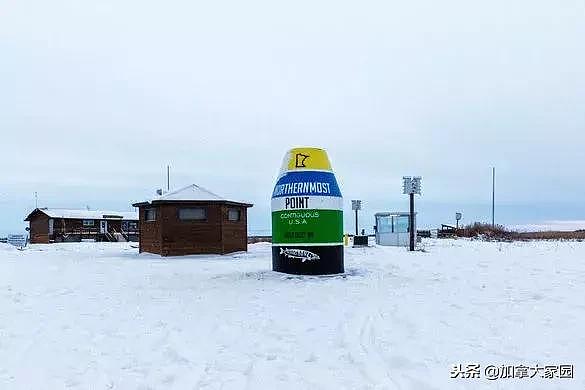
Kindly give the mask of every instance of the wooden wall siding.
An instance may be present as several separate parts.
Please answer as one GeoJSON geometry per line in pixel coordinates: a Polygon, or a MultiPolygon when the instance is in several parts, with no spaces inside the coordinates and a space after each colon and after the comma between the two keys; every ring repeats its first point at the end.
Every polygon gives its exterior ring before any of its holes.
{"type": "Polygon", "coordinates": [[[155,207],[157,216],[156,221],[145,221],[144,214],[145,216],[145,208],[139,208],[139,219],[140,217],[139,228],[140,232],[139,239],[139,252],[145,252],[159,254],[161,253],[161,225],[160,212],[159,208],[155,207]]]}
{"type": "Polygon", "coordinates": [[[221,205],[217,204],[186,203],[181,205],[169,204],[161,206],[162,234],[162,246],[161,255],[166,256],[173,256],[189,254],[222,253],[221,226],[221,205]],[[188,221],[180,220],[178,216],[178,210],[183,207],[205,207],[207,210],[207,221],[188,221]]]}
{"type": "Polygon", "coordinates": [[[30,233],[30,242],[34,244],[49,244],[48,223],[49,217],[43,214],[39,214],[31,218],[29,225],[30,227],[29,235],[30,233]]]}
{"type": "Polygon", "coordinates": [[[223,253],[227,253],[239,251],[247,251],[247,208],[245,207],[222,206],[223,222],[222,228],[223,246],[223,253]],[[232,208],[240,209],[240,221],[235,222],[228,220],[228,210],[232,208]]]}
{"type": "Polygon", "coordinates": [[[228,209],[232,207],[220,203],[186,202],[179,204],[165,204],[154,206],[157,210],[157,220],[153,222],[144,222],[145,209],[149,206],[140,207],[140,224],[141,228],[140,241],[140,251],[160,254],[164,256],[177,256],[193,254],[220,254],[247,250],[247,222],[246,207],[240,206],[234,207],[241,210],[241,219],[237,222],[226,221],[228,209]],[[207,221],[185,221],[179,219],[178,210],[183,207],[205,207],[207,211],[207,221]]]}

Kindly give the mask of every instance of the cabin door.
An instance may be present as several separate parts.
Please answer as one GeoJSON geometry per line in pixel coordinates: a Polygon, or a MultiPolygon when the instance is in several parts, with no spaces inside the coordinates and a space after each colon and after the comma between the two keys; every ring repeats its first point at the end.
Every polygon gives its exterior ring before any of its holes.
{"type": "Polygon", "coordinates": [[[49,235],[53,235],[54,231],[54,221],[53,219],[49,219],[48,222],[48,233],[49,235]]]}
{"type": "Polygon", "coordinates": [[[100,234],[104,234],[107,233],[108,229],[107,222],[106,220],[101,220],[100,223],[100,234]]]}

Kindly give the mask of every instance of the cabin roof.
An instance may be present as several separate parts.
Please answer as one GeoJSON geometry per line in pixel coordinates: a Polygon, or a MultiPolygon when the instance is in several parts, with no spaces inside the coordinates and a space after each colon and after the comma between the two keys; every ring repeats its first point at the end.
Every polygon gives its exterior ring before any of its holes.
{"type": "Polygon", "coordinates": [[[138,213],[134,211],[128,211],[122,212],[118,211],[100,210],[72,209],[46,208],[37,208],[30,213],[26,218],[25,221],[29,221],[33,214],[39,212],[44,214],[51,218],[74,219],[99,219],[122,220],[138,220],[138,213]]]}
{"type": "Polygon", "coordinates": [[[177,190],[166,193],[147,201],[133,204],[136,206],[145,205],[154,203],[175,202],[188,202],[192,201],[199,202],[197,201],[210,202],[221,202],[244,205],[251,208],[252,204],[226,199],[202,187],[195,184],[192,184],[177,190]]]}
{"type": "MultiPolygon", "coordinates": [[[[375,217],[379,217],[390,216],[399,217],[408,216],[411,214],[408,212],[377,212],[379,213],[375,213],[375,217]]],[[[415,212],[414,215],[417,215],[417,212],[415,212]]]]}

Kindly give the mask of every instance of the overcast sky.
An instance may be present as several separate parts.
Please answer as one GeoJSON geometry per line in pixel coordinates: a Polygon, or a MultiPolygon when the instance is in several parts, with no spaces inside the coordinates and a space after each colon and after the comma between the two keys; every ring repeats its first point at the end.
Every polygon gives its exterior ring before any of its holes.
{"type": "Polygon", "coordinates": [[[402,209],[408,205],[401,191],[401,177],[409,173],[423,176],[423,196],[418,200],[425,223],[436,224],[462,209],[468,221],[489,218],[491,165],[498,168],[498,199],[508,223],[545,219],[585,219],[585,40],[585,1],[574,1],[288,1],[53,1],[0,0],[0,233],[22,227],[21,220],[34,205],[34,190],[39,192],[39,206],[128,209],[133,201],[145,199],[165,184],[165,165],[171,164],[173,188],[196,183],[222,195],[255,203],[249,219],[255,229],[269,228],[269,199],[284,152],[292,146],[307,145],[327,148],[345,199],[363,198],[369,212],[402,209]]]}

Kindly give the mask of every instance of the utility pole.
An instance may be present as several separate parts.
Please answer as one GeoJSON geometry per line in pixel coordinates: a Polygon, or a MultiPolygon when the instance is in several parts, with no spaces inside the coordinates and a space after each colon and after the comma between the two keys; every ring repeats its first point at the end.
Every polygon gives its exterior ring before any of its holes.
{"type": "Polygon", "coordinates": [[[170,167],[171,166],[167,165],[167,191],[170,192],[170,167]]]}
{"type": "Polygon", "coordinates": [[[495,179],[496,171],[495,167],[492,167],[492,227],[495,227],[495,179]]]}

